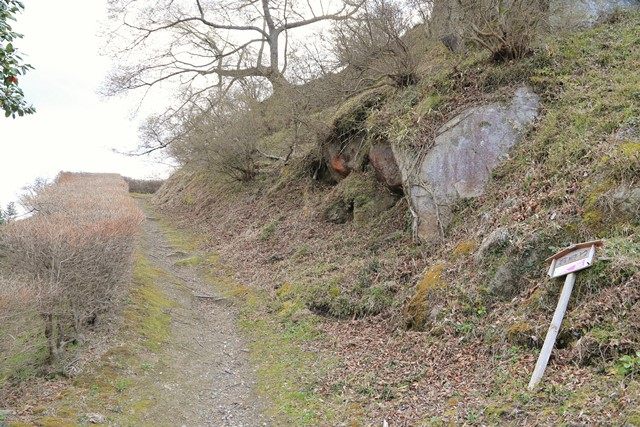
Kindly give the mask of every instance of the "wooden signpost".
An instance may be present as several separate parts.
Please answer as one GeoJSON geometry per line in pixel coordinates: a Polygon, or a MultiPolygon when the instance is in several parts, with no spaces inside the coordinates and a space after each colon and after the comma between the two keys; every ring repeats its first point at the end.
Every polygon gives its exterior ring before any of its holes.
{"type": "Polygon", "coordinates": [[[576,272],[590,267],[594,261],[597,248],[603,246],[603,241],[597,240],[574,245],[559,252],[547,259],[551,264],[548,274],[550,277],[555,278],[566,275],[565,282],[551,323],[529,384],[528,389],[533,390],[543,377],[563,319],[571,294],[576,278],[576,272]]]}

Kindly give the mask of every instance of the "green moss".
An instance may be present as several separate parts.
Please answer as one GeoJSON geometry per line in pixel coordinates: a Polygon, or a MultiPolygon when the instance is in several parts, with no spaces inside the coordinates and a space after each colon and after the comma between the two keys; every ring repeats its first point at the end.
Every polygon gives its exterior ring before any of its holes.
{"type": "Polygon", "coordinates": [[[196,198],[193,194],[189,193],[188,193],[183,196],[183,203],[188,206],[192,206],[195,205],[197,199],[196,198]]]}
{"type": "Polygon", "coordinates": [[[632,426],[636,427],[640,426],[640,412],[634,412],[634,413],[630,415],[627,419],[627,423],[632,426]]]}
{"type": "Polygon", "coordinates": [[[457,244],[452,253],[453,253],[454,257],[466,256],[474,252],[477,247],[477,243],[473,240],[464,240],[457,244]]]}
{"type": "Polygon", "coordinates": [[[177,249],[187,252],[193,252],[200,246],[202,237],[197,237],[195,233],[191,233],[184,230],[180,230],[170,225],[165,219],[161,219],[159,223],[165,236],[171,245],[177,249]]]}
{"type": "Polygon", "coordinates": [[[334,131],[336,135],[341,136],[350,135],[359,132],[363,123],[371,112],[381,105],[384,99],[389,95],[389,88],[382,87],[368,90],[352,97],[341,105],[335,114],[333,119],[334,131]]]}
{"type": "Polygon", "coordinates": [[[139,254],[134,269],[133,277],[135,288],[131,297],[135,302],[126,309],[125,316],[145,339],[145,345],[151,350],[157,351],[167,339],[170,333],[171,316],[165,311],[175,304],[165,296],[155,282],[165,273],[152,266],[148,260],[139,254]]]}
{"type": "Polygon", "coordinates": [[[429,301],[430,297],[439,289],[443,286],[442,275],[446,266],[443,262],[432,266],[427,270],[423,277],[417,285],[415,293],[405,308],[405,316],[409,327],[420,329],[424,327],[427,318],[429,301]]]}
{"type": "Polygon", "coordinates": [[[205,261],[202,257],[198,255],[194,255],[194,256],[189,257],[178,260],[175,264],[177,266],[188,267],[192,267],[200,265],[205,261]]]}

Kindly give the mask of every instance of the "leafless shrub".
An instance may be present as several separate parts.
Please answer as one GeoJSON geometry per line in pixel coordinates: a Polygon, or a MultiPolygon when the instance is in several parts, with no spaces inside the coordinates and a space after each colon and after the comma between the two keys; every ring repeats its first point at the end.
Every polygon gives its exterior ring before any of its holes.
{"type": "Polygon", "coordinates": [[[165,180],[153,180],[137,179],[125,177],[123,178],[128,185],[130,193],[147,194],[153,194],[161,187],[165,180]]]}
{"type": "Polygon", "coordinates": [[[213,108],[205,111],[195,113],[183,119],[181,126],[171,138],[171,144],[168,145],[170,154],[181,163],[185,165],[195,165],[202,170],[242,182],[248,182],[254,179],[259,171],[259,154],[256,148],[257,141],[263,133],[259,118],[251,115],[251,110],[245,106],[228,101],[222,101],[213,108]]]}
{"type": "Polygon", "coordinates": [[[61,173],[53,183],[28,196],[24,201],[35,213],[29,218],[9,224],[3,228],[1,238],[8,269],[24,278],[30,285],[24,292],[30,292],[37,297],[31,307],[35,307],[43,323],[49,356],[51,360],[70,342],[81,341],[86,330],[96,322],[100,316],[108,314],[117,306],[130,273],[136,233],[143,217],[135,202],[129,197],[127,183],[118,175],[61,173]]]}
{"type": "Polygon", "coordinates": [[[375,79],[386,78],[391,80],[395,85],[404,86],[416,83],[418,79],[416,68],[418,63],[412,50],[409,34],[412,26],[411,17],[407,8],[402,6],[400,2],[392,0],[372,0],[365,4],[355,19],[339,22],[334,25],[335,53],[339,63],[360,72],[362,76],[375,79]]]}
{"type": "Polygon", "coordinates": [[[469,42],[476,44],[490,52],[494,60],[501,61],[521,58],[529,54],[535,41],[539,36],[547,20],[548,0],[457,0],[459,16],[458,21],[462,31],[462,37],[469,42]]]}

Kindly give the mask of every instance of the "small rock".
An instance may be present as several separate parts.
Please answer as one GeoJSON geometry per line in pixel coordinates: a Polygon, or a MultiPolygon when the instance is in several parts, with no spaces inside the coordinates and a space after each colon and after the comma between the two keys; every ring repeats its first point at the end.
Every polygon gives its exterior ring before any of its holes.
{"type": "Polygon", "coordinates": [[[488,254],[502,248],[507,245],[509,241],[510,235],[506,227],[499,227],[493,231],[483,240],[474,257],[476,263],[480,263],[486,258],[488,254]]]}
{"type": "Polygon", "coordinates": [[[514,271],[518,268],[510,262],[499,267],[495,274],[489,283],[488,290],[491,295],[502,300],[507,300],[515,294],[517,293],[517,287],[518,277],[514,271]]]}
{"type": "Polygon", "coordinates": [[[631,188],[623,185],[615,189],[613,196],[613,204],[618,212],[637,218],[640,213],[640,187],[631,188]]]}
{"type": "Polygon", "coordinates": [[[333,203],[326,208],[325,213],[325,218],[329,221],[336,224],[342,224],[347,222],[352,219],[353,213],[353,206],[347,203],[342,200],[338,200],[333,203]]]}
{"type": "Polygon", "coordinates": [[[89,413],[87,414],[86,415],[87,421],[92,424],[103,424],[107,421],[104,415],[97,413],[89,413]]]}
{"type": "Polygon", "coordinates": [[[635,126],[626,126],[621,128],[616,132],[614,136],[617,141],[622,141],[634,139],[640,139],[640,128],[635,126]]]}

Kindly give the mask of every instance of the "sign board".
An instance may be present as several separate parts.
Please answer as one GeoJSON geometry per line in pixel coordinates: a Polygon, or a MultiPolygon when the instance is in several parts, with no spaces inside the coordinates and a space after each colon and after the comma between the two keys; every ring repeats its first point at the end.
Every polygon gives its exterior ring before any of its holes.
{"type": "Polygon", "coordinates": [[[585,269],[592,265],[595,257],[596,248],[603,245],[603,241],[592,241],[574,245],[561,251],[549,258],[552,262],[549,270],[548,275],[553,278],[559,277],[585,269]]]}
{"type": "Polygon", "coordinates": [[[566,276],[564,285],[561,292],[556,309],[555,311],[542,348],[540,352],[528,386],[529,390],[533,390],[543,377],[563,319],[565,314],[576,278],[575,272],[582,270],[591,266],[594,260],[596,248],[603,246],[603,242],[599,240],[574,245],[561,251],[546,260],[552,262],[548,273],[552,278],[566,276]]]}

